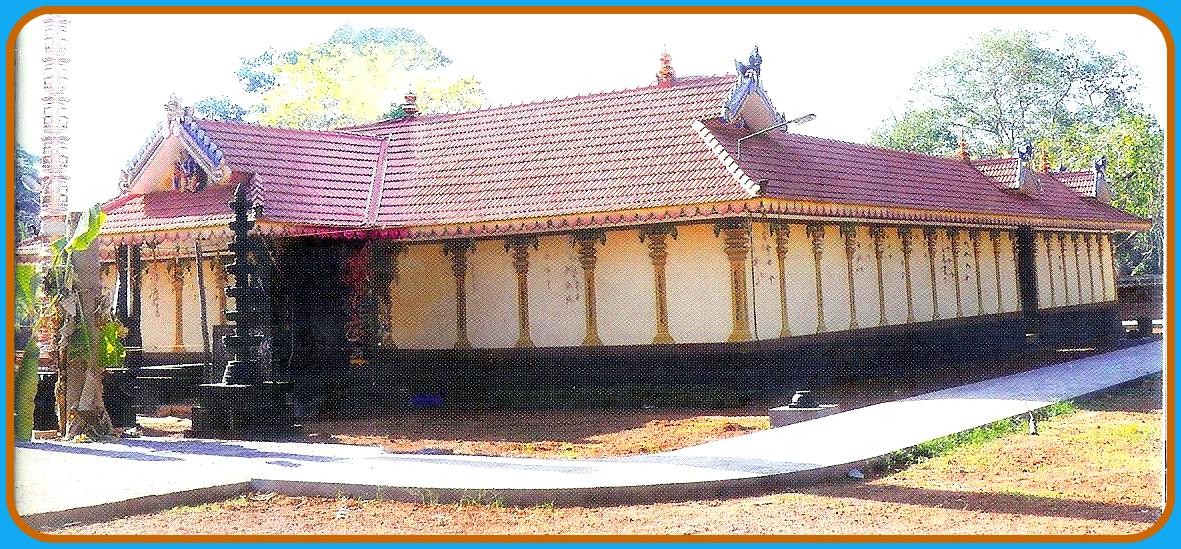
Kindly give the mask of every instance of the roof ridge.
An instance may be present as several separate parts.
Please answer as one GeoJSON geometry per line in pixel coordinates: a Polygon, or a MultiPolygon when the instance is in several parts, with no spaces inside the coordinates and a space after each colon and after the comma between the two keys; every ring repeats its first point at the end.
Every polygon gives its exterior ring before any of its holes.
{"type": "Polygon", "coordinates": [[[718,75],[697,75],[677,78],[678,83],[670,87],[661,88],[654,83],[641,86],[584,93],[563,97],[551,97],[527,100],[519,102],[485,106],[474,109],[460,111],[427,113],[401,118],[388,118],[368,123],[337,128],[338,132],[351,133],[356,130],[369,129],[400,122],[421,121],[430,121],[444,117],[488,112],[492,111],[567,101],[583,100],[611,95],[628,94],[645,91],[674,91],[687,88],[702,87],[718,81],[726,81],[736,78],[734,75],[720,74],[718,75]]]}
{"type": "Polygon", "coordinates": [[[302,134],[314,134],[344,137],[350,137],[354,138],[359,137],[369,140],[381,140],[384,138],[359,133],[343,131],[335,129],[319,130],[321,129],[310,129],[292,128],[240,121],[229,121],[206,118],[193,117],[194,122],[210,123],[231,126],[237,126],[267,130],[275,130],[281,132],[288,132],[302,134]]]}

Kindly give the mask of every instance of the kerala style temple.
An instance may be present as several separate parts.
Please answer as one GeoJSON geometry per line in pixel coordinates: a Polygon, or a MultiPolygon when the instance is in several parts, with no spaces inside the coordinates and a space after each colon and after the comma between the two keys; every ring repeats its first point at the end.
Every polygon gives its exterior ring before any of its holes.
{"type": "Polygon", "coordinates": [[[197,436],[235,436],[286,428],[303,416],[392,412],[422,393],[469,405],[640,404],[663,395],[698,397],[779,392],[878,368],[911,369],[916,376],[939,375],[933,361],[1014,352],[1033,342],[1081,341],[1118,334],[1112,233],[1148,230],[1149,222],[1110,206],[1102,158],[1089,171],[1054,171],[1026,145],[1013,157],[975,159],[963,142],[956,156],[936,157],[800,135],[775,107],[761,83],[762,60],[756,51],[733,75],[677,77],[666,53],[655,82],[631,89],[448,114],[419,114],[413,93],[406,96],[405,117],[327,131],[297,130],[201,119],[173,99],[163,122],[122,173],[118,196],[103,204],[104,283],[128,329],[129,369],[204,363],[193,421],[197,436]]]}

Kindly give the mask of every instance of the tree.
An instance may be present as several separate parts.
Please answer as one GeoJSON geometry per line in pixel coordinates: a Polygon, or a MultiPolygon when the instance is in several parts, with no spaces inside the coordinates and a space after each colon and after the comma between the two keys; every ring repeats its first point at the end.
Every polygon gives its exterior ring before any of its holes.
{"type": "MultiPolygon", "coordinates": [[[[1010,31],[996,30],[973,37],[970,45],[943,58],[918,73],[912,93],[917,110],[938,110],[956,127],[967,130],[974,154],[991,155],[1011,154],[1017,141],[1042,137],[1051,125],[1067,127],[1080,122],[1111,123],[1123,109],[1134,105],[1129,96],[1139,86],[1139,74],[1128,65],[1123,53],[1107,54],[1097,51],[1092,40],[1079,36],[1067,37],[1055,48],[1049,35],[1022,30],[1010,31]]],[[[888,122],[879,131],[888,134],[893,124],[888,122]]]]}
{"type": "Polygon", "coordinates": [[[950,131],[954,121],[950,120],[944,111],[937,109],[925,109],[923,110],[908,110],[900,117],[895,116],[891,122],[875,130],[871,136],[871,143],[887,148],[945,156],[950,154],[956,150],[958,143],[957,137],[950,131]]]}
{"type": "Polygon", "coordinates": [[[232,114],[240,114],[240,118],[250,117],[263,124],[306,129],[324,129],[373,121],[382,117],[398,117],[406,115],[399,108],[407,91],[412,91],[418,96],[417,105],[421,112],[464,110],[481,107],[485,99],[479,83],[473,76],[455,76],[445,71],[452,61],[415,31],[403,28],[356,28],[346,25],[335,31],[327,41],[287,52],[266,51],[256,56],[244,58],[236,74],[244,89],[256,102],[245,109],[226,98],[205,98],[196,107],[203,115],[225,119],[232,114]]]}
{"type": "MultiPolygon", "coordinates": [[[[109,308],[102,301],[98,248],[90,246],[97,237],[105,216],[97,204],[82,215],[72,234],[60,238],[49,246],[52,258],[45,273],[39,273],[29,264],[17,270],[15,315],[19,321],[36,316],[34,325],[48,330],[54,339],[57,369],[56,397],[60,436],[66,439],[83,440],[114,435],[114,429],[103,400],[103,381],[107,367],[119,365],[126,355],[120,340],[124,332],[123,326],[110,318],[109,308]],[[38,286],[46,299],[43,307],[39,308],[38,286]]],[[[26,441],[31,437],[33,404],[36,393],[40,348],[33,338],[26,346],[16,377],[15,406],[17,413],[15,438],[26,441]]]]}
{"type": "Polygon", "coordinates": [[[1118,241],[1117,257],[1125,272],[1161,273],[1163,246],[1163,133],[1158,123],[1131,97],[1141,79],[1122,53],[1108,54],[1097,51],[1092,40],[1078,36],[1066,38],[1055,48],[1049,35],[1021,30],[1007,32],[997,30],[974,37],[967,48],[960,49],[919,72],[910,98],[911,108],[901,116],[887,121],[873,132],[871,140],[876,145],[936,155],[948,155],[949,136],[954,129],[965,131],[973,156],[1003,156],[1012,154],[1016,143],[1029,139],[1069,169],[1091,169],[1094,158],[1106,155],[1108,162],[1105,175],[1111,188],[1114,205],[1155,221],[1152,229],[1144,235],[1130,235],[1118,241]]]}
{"type": "Polygon", "coordinates": [[[248,114],[248,110],[240,106],[227,96],[211,96],[197,101],[194,105],[194,109],[198,114],[207,119],[232,122],[243,122],[248,114]]]}
{"type": "Polygon", "coordinates": [[[1136,215],[1153,220],[1153,225],[1149,232],[1123,235],[1116,243],[1116,250],[1123,272],[1130,274],[1163,273],[1165,195],[1163,182],[1164,164],[1164,132],[1152,115],[1137,110],[1125,109],[1109,124],[1089,122],[1058,129],[1039,142],[1040,146],[1048,151],[1057,164],[1071,170],[1090,170],[1096,157],[1104,157],[1107,161],[1105,177],[1110,187],[1113,205],[1136,215]]]}
{"type": "Polygon", "coordinates": [[[22,147],[18,146],[16,152],[15,187],[15,200],[14,198],[16,230],[15,238],[17,242],[38,234],[40,226],[40,179],[38,167],[40,163],[40,158],[30,153],[22,147]]]}

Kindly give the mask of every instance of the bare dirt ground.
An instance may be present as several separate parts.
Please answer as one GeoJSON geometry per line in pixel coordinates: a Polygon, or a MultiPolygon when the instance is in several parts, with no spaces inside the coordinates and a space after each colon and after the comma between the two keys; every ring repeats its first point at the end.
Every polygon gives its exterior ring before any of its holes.
{"type": "Polygon", "coordinates": [[[584,508],[504,507],[492,501],[457,504],[419,504],[254,494],[219,503],[175,509],[98,524],[75,526],[51,532],[55,534],[270,534],[490,535],[555,534],[820,534],[1133,534],[1149,528],[1162,512],[1162,429],[1161,379],[1158,375],[1080,404],[1077,411],[1042,422],[1040,436],[1019,433],[963,447],[901,470],[870,472],[866,481],[846,480],[802,488],[797,491],[723,500],[584,508]]]}

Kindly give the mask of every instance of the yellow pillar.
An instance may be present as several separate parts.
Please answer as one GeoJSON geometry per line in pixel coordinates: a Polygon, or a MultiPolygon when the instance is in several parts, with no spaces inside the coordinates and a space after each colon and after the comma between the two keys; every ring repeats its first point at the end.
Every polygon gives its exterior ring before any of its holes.
{"type": "Polygon", "coordinates": [[[953,270],[956,310],[956,317],[958,318],[963,316],[961,293],[961,285],[959,267],[959,249],[958,230],[953,228],[946,231],[949,237],[953,261],[953,270]]]}
{"type": "Polygon", "coordinates": [[[1054,273],[1053,258],[1051,244],[1052,238],[1051,233],[1043,233],[1043,235],[1046,245],[1048,272],[1050,295],[1050,306],[1052,307],[1056,306],[1056,294],[1054,273]]]}
{"type": "Polygon", "coordinates": [[[1083,235],[1087,255],[1088,265],[1089,287],[1089,297],[1091,302],[1095,302],[1096,298],[1095,294],[1094,265],[1092,257],[1092,240],[1090,232],[1083,235]]]}
{"type": "Polygon", "coordinates": [[[1064,300],[1064,305],[1069,305],[1071,300],[1066,267],[1066,247],[1065,242],[1066,238],[1064,233],[1057,233],[1057,238],[1059,246],[1060,256],[1065,297],[1064,300]]]}
{"type": "Polygon", "coordinates": [[[937,243],[938,229],[929,227],[923,229],[923,234],[926,242],[928,253],[931,286],[932,292],[933,320],[939,320],[938,292],[936,275],[935,258],[937,243]]]}
{"type": "Polygon", "coordinates": [[[751,339],[747,308],[746,273],[747,258],[750,247],[750,224],[744,220],[729,220],[719,222],[715,227],[715,233],[723,236],[724,249],[729,261],[730,267],[731,296],[732,306],[732,331],[728,339],[730,342],[747,341],[751,339]]]}
{"type": "Polygon", "coordinates": [[[1074,255],[1076,270],[1076,285],[1077,301],[1079,304],[1083,303],[1082,297],[1081,274],[1081,263],[1079,257],[1080,252],[1079,247],[1079,233],[1071,233],[1070,237],[1074,250],[1074,255]]]}
{"type": "MultiPolygon", "coordinates": [[[[1099,256],[1100,277],[1102,282],[1102,295],[1103,301],[1107,301],[1108,297],[1107,293],[1109,284],[1108,286],[1105,264],[1102,256],[1103,252],[1103,240],[1102,236],[1097,235],[1096,238],[1097,251],[1099,256]]],[[[1111,249],[1109,245],[1108,249],[1111,249]]]]}
{"type": "Polygon", "coordinates": [[[879,326],[885,326],[888,322],[886,314],[884,291],[883,254],[883,244],[885,236],[885,228],[881,226],[876,225],[870,227],[869,232],[873,240],[876,265],[878,295],[879,299],[879,326]]]}
{"type": "Polygon", "coordinates": [[[468,264],[468,258],[473,248],[473,241],[466,239],[447,240],[443,247],[443,252],[451,259],[456,291],[456,349],[466,349],[471,347],[467,333],[466,302],[466,275],[468,264]]]}
{"type": "MultiPolygon", "coordinates": [[[[183,325],[184,321],[183,304],[184,274],[188,267],[188,259],[183,260],[178,256],[173,259],[168,268],[171,279],[174,301],[173,345],[171,349],[175,352],[184,351],[183,334],[183,325]]],[[[179,248],[176,253],[179,254],[179,248]]]]}
{"type": "Polygon", "coordinates": [[[537,236],[526,235],[513,237],[506,240],[505,245],[506,251],[511,251],[517,282],[518,320],[518,338],[514,346],[520,348],[530,348],[534,346],[530,336],[528,292],[529,248],[538,249],[539,243],[537,236]]]}
{"type": "Polygon", "coordinates": [[[971,229],[968,234],[973,247],[974,269],[977,293],[977,315],[983,315],[983,307],[982,288],[980,262],[980,232],[976,229],[971,229]]]}
{"type": "Polygon", "coordinates": [[[807,226],[807,232],[811,236],[814,259],[817,312],[817,325],[816,332],[819,333],[827,331],[824,315],[823,288],[822,279],[822,270],[821,261],[823,253],[824,229],[824,224],[811,224],[807,226]]]}
{"type": "Polygon", "coordinates": [[[667,237],[671,235],[675,240],[676,236],[675,227],[670,225],[656,225],[642,229],[639,236],[641,241],[647,240],[650,258],[653,270],[655,294],[656,328],[652,344],[671,344],[675,342],[669,331],[667,300],[666,267],[668,258],[667,243],[667,237]]]}
{"type": "Polygon", "coordinates": [[[898,227],[898,232],[901,242],[904,264],[904,277],[907,306],[907,315],[906,322],[911,323],[915,321],[914,313],[912,283],[911,277],[910,260],[912,249],[912,233],[910,227],[898,227]]]}
{"type": "Polygon", "coordinates": [[[594,230],[576,232],[573,237],[584,276],[585,308],[585,319],[586,333],[582,345],[587,346],[601,346],[602,342],[597,332],[596,299],[594,271],[596,264],[596,243],[606,244],[605,232],[594,230]]]}
{"type": "Polygon", "coordinates": [[[849,329],[855,329],[859,328],[857,315],[854,282],[853,261],[856,249],[856,235],[857,237],[856,225],[851,223],[844,223],[840,225],[840,232],[844,239],[847,263],[847,272],[849,299],[850,317],[849,329]]]}
{"type": "Polygon", "coordinates": [[[785,269],[785,260],[788,249],[790,230],[790,224],[780,222],[770,223],[770,231],[774,237],[778,274],[779,296],[781,316],[781,328],[780,337],[785,338],[791,335],[788,316],[788,308],[785,269]]]}
{"type": "MultiPolygon", "coordinates": [[[[996,297],[997,305],[996,312],[999,313],[1003,311],[1000,259],[1000,240],[1001,231],[993,229],[988,232],[991,240],[994,258],[995,277],[996,289],[996,297]]],[[[1035,256],[1035,265],[1036,263],[1036,241],[1034,246],[1035,256]]],[[[1014,265],[1016,265],[1016,257],[1014,257],[1014,265]]]]}

